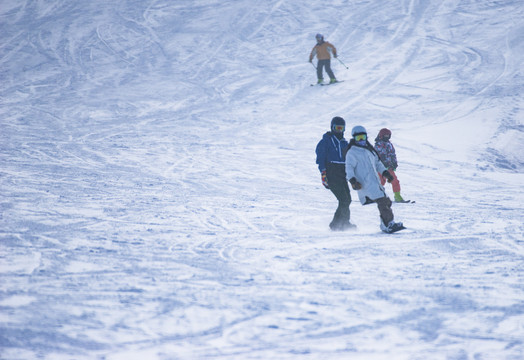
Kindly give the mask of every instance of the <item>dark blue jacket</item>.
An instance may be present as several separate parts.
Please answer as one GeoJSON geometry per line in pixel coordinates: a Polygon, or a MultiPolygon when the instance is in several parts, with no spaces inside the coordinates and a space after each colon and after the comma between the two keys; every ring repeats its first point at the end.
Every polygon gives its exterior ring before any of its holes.
{"type": "Polygon", "coordinates": [[[327,163],[345,164],[345,160],[344,151],[348,145],[348,141],[343,138],[339,140],[332,132],[328,132],[323,135],[323,137],[317,145],[316,150],[316,156],[317,154],[316,162],[320,171],[321,172],[325,170],[327,163]]]}

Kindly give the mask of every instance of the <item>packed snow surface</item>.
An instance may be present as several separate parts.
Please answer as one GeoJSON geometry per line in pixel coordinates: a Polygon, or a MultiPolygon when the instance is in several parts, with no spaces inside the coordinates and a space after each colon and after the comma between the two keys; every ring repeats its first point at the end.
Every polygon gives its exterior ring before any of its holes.
{"type": "Polygon", "coordinates": [[[520,0],[363,0],[305,1],[283,0],[163,0],[74,1],[1,0],[0,13],[0,359],[282,359],[524,359],[524,131],[524,2],[520,0]],[[328,226],[336,206],[336,198],[322,186],[313,151],[333,116],[345,117],[348,127],[365,126],[372,141],[382,127],[390,128],[399,161],[398,174],[404,197],[417,203],[392,205],[396,220],[403,222],[408,229],[391,236],[380,232],[377,206],[361,206],[352,190],[351,219],[358,229],[347,232],[330,232],[328,226]],[[315,69],[307,61],[318,32],[338,48],[339,58],[331,64],[340,83],[332,86],[309,86],[316,81],[315,69]]]}

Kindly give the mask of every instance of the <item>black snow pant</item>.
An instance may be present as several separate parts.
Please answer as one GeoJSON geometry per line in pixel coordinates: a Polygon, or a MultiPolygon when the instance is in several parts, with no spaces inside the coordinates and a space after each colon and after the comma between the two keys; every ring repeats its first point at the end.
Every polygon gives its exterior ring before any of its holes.
{"type": "Polygon", "coordinates": [[[329,225],[332,230],[344,230],[348,228],[350,223],[350,212],[349,208],[351,201],[351,197],[347,179],[346,180],[345,164],[328,163],[326,167],[326,174],[329,188],[338,200],[338,206],[335,212],[333,219],[329,225]]]}
{"type": "Polygon", "coordinates": [[[330,78],[331,79],[335,79],[335,76],[331,68],[330,64],[331,60],[327,59],[328,60],[318,60],[317,69],[317,76],[318,80],[323,79],[323,68],[325,67],[326,72],[330,78]]]}

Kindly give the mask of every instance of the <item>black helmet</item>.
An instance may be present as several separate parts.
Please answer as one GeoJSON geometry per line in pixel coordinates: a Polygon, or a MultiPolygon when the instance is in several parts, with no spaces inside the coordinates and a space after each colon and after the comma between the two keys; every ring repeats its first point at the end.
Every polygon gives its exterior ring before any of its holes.
{"type": "Polygon", "coordinates": [[[345,121],[342,117],[336,116],[337,117],[333,117],[331,121],[331,131],[336,132],[343,133],[345,129],[345,125],[346,125],[345,121]],[[342,126],[342,130],[340,130],[340,126],[342,126]],[[338,129],[335,129],[335,127],[338,127],[338,129]]]}

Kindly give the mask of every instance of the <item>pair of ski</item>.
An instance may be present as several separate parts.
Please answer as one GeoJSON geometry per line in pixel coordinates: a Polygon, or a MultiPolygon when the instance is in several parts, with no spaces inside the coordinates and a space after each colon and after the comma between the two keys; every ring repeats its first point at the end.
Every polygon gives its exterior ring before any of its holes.
{"type": "Polygon", "coordinates": [[[330,83],[332,82],[328,83],[324,83],[310,84],[310,86],[327,86],[339,83],[344,82],[344,80],[337,80],[337,81],[330,83]]]}

